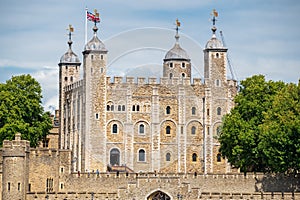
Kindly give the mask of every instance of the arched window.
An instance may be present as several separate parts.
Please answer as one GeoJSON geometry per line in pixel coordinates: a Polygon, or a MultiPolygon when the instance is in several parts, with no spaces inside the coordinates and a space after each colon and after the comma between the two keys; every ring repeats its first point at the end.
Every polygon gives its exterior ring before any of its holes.
{"type": "Polygon", "coordinates": [[[121,111],[121,105],[118,105],[118,111],[121,111]]]}
{"type": "Polygon", "coordinates": [[[144,134],[145,132],[144,128],[144,124],[140,124],[139,127],[139,134],[144,134]]]}
{"type": "Polygon", "coordinates": [[[194,107],[192,107],[192,115],[195,115],[196,113],[196,108],[194,107]]]}
{"type": "Polygon", "coordinates": [[[195,162],[197,161],[197,155],[198,154],[194,153],[192,155],[192,161],[195,162]]]}
{"type": "Polygon", "coordinates": [[[183,62],[182,64],[182,68],[185,68],[185,63],[183,62]]]}
{"type": "Polygon", "coordinates": [[[221,126],[218,126],[216,129],[216,134],[218,138],[220,137],[221,133],[221,126]]]}
{"type": "Polygon", "coordinates": [[[73,76],[71,76],[70,79],[71,82],[73,82],[73,76]]]}
{"type": "Polygon", "coordinates": [[[182,73],[182,78],[185,78],[185,73],[182,73]]]}
{"type": "Polygon", "coordinates": [[[111,111],[114,111],[114,105],[111,105],[111,111]]]}
{"type": "Polygon", "coordinates": [[[166,134],[170,134],[171,132],[171,128],[172,127],[168,126],[166,128],[166,134]]]}
{"type": "Polygon", "coordinates": [[[138,161],[143,162],[145,161],[145,150],[141,149],[140,149],[138,153],[139,154],[138,161]]]}
{"type": "Polygon", "coordinates": [[[125,111],[125,105],[122,105],[122,111],[125,111]]]}
{"type": "Polygon", "coordinates": [[[110,105],[107,105],[107,111],[110,111],[110,105]]]}
{"type": "Polygon", "coordinates": [[[219,58],[219,53],[216,53],[216,58],[219,58]]]}
{"type": "Polygon", "coordinates": [[[217,115],[221,115],[221,108],[219,106],[217,109],[217,115]]]}
{"type": "Polygon", "coordinates": [[[166,114],[170,114],[171,110],[170,106],[167,106],[166,109],[166,114]]]}
{"type": "Polygon", "coordinates": [[[135,105],[132,106],[132,111],[135,111],[135,105]]]}
{"type": "Polygon", "coordinates": [[[168,153],[166,155],[166,161],[170,161],[171,159],[171,155],[172,154],[168,153]]]}
{"type": "Polygon", "coordinates": [[[117,124],[113,124],[112,128],[112,132],[113,134],[117,134],[118,132],[118,128],[117,124]]]}
{"type": "Polygon", "coordinates": [[[140,110],[140,106],[138,104],[136,107],[136,111],[139,111],[140,110]]]}
{"type": "Polygon", "coordinates": [[[173,66],[173,63],[169,63],[170,68],[174,67],[173,66]]]}
{"type": "Polygon", "coordinates": [[[116,165],[120,165],[120,151],[118,149],[114,148],[110,151],[110,163],[112,166],[116,165]]]}
{"type": "Polygon", "coordinates": [[[191,134],[194,135],[196,134],[196,127],[194,126],[192,126],[191,130],[191,134]]]}
{"type": "Polygon", "coordinates": [[[217,162],[221,162],[221,154],[217,154],[217,162]]]}

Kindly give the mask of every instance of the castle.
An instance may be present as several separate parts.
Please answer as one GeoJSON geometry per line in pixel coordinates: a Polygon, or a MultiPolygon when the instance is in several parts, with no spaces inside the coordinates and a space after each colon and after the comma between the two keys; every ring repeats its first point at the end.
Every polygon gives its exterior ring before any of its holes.
{"type": "Polygon", "coordinates": [[[108,50],[96,34],[98,29],[95,22],[93,38],[85,45],[83,53],[83,79],[80,79],[80,69],[81,63],[78,57],[72,50],[71,29],[68,43],[69,49],[61,58],[59,64],[59,109],[54,117],[52,133],[45,139],[39,148],[30,148],[28,141],[22,140],[19,133],[13,141],[4,141],[0,158],[2,199],[32,200],[37,199],[143,199],[151,200],[160,199],[241,199],[284,198],[289,199],[299,197],[299,179],[287,176],[272,177],[259,174],[241,175],[218,153],[219,146],[218,137],[222,118],[234,105],[233,99],[237,92],[237,82],[226,78],[227,49],[217,37],[215,23],[212,29],[212,35],[204,48],[204,80],[197,78],[191,79],[191,61],[187,53],[179,44],[178,24],[176,30],[174,46],[167,52],[163,60],[163,77],[158,81],[154,78],[143,78],[125,77],[114,77],[113,81],[107,75],[108,50]]]}

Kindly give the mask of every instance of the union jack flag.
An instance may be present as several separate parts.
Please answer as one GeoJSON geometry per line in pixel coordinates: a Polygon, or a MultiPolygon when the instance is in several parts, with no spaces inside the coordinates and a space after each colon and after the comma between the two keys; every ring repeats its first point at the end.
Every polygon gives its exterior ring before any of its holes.
{"type": "Polygon", "coordinates": [[[93,21],[94,22],[99,23],[100,21],[99,15],[95,15],[88,11],[87,12],[87,18],[89,21],[93,21]]]}

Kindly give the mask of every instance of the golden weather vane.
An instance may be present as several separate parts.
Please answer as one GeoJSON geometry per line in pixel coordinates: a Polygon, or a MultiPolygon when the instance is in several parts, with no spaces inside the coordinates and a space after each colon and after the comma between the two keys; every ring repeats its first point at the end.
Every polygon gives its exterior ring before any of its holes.
{"type": "Polygon", "coordinates": [[[213,25],[215,25],[216,20],[217,22],[216,17],[218,17],[218,11],[217,13],[216,9],[213,9],[212,13],[210,14],[213,16],[212,21],[213,21],[213,25]]]}

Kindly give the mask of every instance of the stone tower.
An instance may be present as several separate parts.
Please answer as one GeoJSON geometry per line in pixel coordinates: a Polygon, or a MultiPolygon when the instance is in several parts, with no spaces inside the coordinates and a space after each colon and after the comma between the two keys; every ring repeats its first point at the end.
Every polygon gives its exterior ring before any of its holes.
{"type": "Polygon", "coordinates": [[[165,56],[163,66],[163,77],[169,77],[167,78],[171,79],[174,77],[181,78],[191,78],[191,64],[190,59],[186,51],[180,47],[179,42],[179,37],[180,39],[178,32],[178,21],[175,22],[177,22],[176,33],[175,37],[176,41],[175,45],[169,50],[165,56]]]}
{"type": "Polygon", "coordinates": [[[107,59],[107,54],[108,52],[103,43],[97,36],[97,31],[98,29],[95,21],[95,26],[93,27],[94,35],[92,39],[86,44],[83,53],[84,60],[83,81],[84,100],[83,105],[85,109],[82,116],[83,122],[83,128],[82,143],[84,148],[82,150],[82,170],[87,169],[93,169],[100,168],[100,170],[105,171],[106,169],[106,149],[105,151],[106,143],[106,98],[107,83],[106,81],[107,59]]]}
{"type": "Polygon", "coordinates": [[[29,141],[21,140],[21,134],[17,133],[13,141],[4,140],[2,149],[3,153],[3,170],[2,175],[3,173],[2,182],[2,200],[8,199],[21,200],[25,200],[25,195],[28,190],[29,156],[30,150],[30,146],[29,141]]]}
{"type": "Polygon", "coordinates": [[[205,90],[204,107],[205,111],[204,122],[205,150],[205,173],[209,173],[213,172],[215,165],[216,159],[220,160],[220,155],[218,155],[218,149],[219,144],[217,139],[220,133],[220,127],[222,120],[222,116],[229,111],[228,106],[229,101],[228,96],[228,87],[226,75],[226,67],[227,59],[226,61],[227,48],[224,47],[222,43],[216,36],[216,32],[217,28],[215,26],[215,15],[212,20],[213,21],[212,34],[212,38],[208,41],[204,50],[204,78],[205,90]]]}
{"type": "Polygon", "coordinates": [[[73,29],[70,24],[69,31],[69,39],[68,43],[69,47],[68,51],[62,56],[58,65],[59,65],[59,109],[60,113],[59,114],[60,118],[59,143],[59,149],[70,149],[71,144],[70,137],[72,127],[66,126],[67,124],[71,124],[73,119],[70,116],[70,112],[66,113],[66,110],[70,111],[72,109],[70,108],[71,104],[70,99],[66,99],[65,91],[65,87],[73,83],[78,81],[80,78],[79,74],[80,68],[81,63],[78,57],[72,50],[72,43],[71,36],[73,29]]]}

